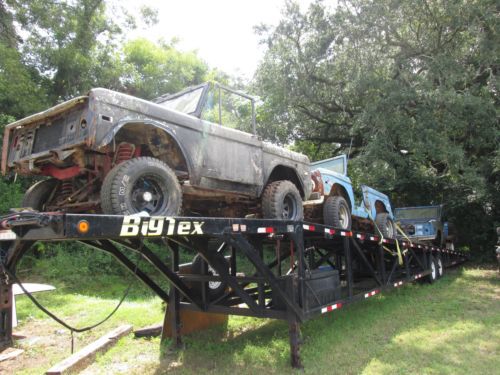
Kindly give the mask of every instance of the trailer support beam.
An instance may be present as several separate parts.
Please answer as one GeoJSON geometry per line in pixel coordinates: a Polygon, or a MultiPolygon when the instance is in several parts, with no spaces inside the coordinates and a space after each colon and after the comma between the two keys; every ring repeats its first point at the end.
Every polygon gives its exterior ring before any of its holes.
{"type": "Polygon", "coordinates": [[[0,273],[0,348],[12,346],[13,342],[12,337],[12,328],[13,312],[12,308],[13,298],[12,284],[5,273],[0,273]]]}
{"type": "Polygon", "coordinates": [[[78,241],[87,246],[92,247],[99,250],[107,252],[114,256],[118,262],[124,266],[146,285],[157,294],[160,298],[166,302],[169,300],[169,295],[157,284],[150,278],[126,256],[117,248],[113,244],[108,241],[78,241]]]}
{"type": "Polygon", "coordinates": [[[290,316],[288,323],[289,325],[289,339],[291,359],[291,367],[298,369],[302,369],[303,367],[301,360],[300,353],[301,336],[300,333],[300,324],[294,316],[290,316]]]}

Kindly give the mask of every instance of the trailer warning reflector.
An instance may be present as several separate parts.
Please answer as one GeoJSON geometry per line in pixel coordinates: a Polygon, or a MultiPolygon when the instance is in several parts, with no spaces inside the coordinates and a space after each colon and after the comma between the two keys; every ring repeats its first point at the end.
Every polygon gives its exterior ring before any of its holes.
{"type": "Polygon", "coordinates": [[[261,227],[257,228],[257,233],[274,233],[274,228],[272,227],[261,227]]]}
{"type": "Polygon", "coordinates": [[[399,282],[394,283],[394,287],[398,287],[403,285],[403,281],[399,281],[399,282]]]}
{"type": "Polygon", "coordinates": [[[331,312],[332,311],[338,309],[342,307],[342,303],[335,303],[337,304],[330,305],[323,308],[322,307],[321,313],[331,312]]]}
{"type": "Polygon", "coordinates": [[[365,293],[364,297],[367,298],[375,295],[381,292],[379,291],[381,290],[373,290],[373,291],[366,293],[365,293]]]}
{"type": "Polygon", "coordinates": [[[0,240],[15,240],[17,237],[15,233],[11,230],[0,230],[0,240]]]}
{"type": "Polygon", "coordinates": [[[331,235],[335,234],[335,230],[334,229],[326,228],[324,230],[326,234],[330,234],[331,235]]]}
{"type": "Polygon", "coordinates": [[[309,225],[304,224],[303,227],[304,230],[311,231],[315,231],[315,226],[309,225]]]}
{"type": "Polygon", "coordinates": [[[341,236],[348,237],[352,237],[352,232],[348,231],[342,231],[340,232],[341,236]]]}

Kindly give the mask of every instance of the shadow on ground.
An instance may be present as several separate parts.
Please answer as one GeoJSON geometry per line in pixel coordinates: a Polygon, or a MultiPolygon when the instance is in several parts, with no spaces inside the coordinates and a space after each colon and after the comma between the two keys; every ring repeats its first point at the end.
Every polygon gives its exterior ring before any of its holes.
{"type": "MultiPolygon", "coordinates": [[[[370,300],[349,306],[340,311],[316,318],[303,324],[304,344],[302,348],[302,356],[306,374],[320,372],[346,374],[369,373],[426,373],[430,372],[447,374],[466,373],[493,373],[500,365],[498,354],[500,337],[498,312],[500,308],[498,274],[494,271],[476,272],[460,268],[453,271],[433,285],[424,284],[410,285],[370,300]]],[[[227,334],[216,329],[185,338],[186,349],[178,353],[164,355],[154,372],[158,374],[169,373],[290,373],[289,360],[288,331],[285,322],[232,317],[227,334]]]]}

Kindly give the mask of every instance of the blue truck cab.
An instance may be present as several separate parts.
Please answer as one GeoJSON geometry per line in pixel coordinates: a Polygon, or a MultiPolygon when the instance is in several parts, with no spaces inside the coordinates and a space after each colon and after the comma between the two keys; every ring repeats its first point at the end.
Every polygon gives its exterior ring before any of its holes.
{"type": "Polygon", "coordinates": [[[399,223],[402,229],[410,239],[414,239],[433,244],[437,246],[451,248],[453,247],[453,235],[444,213],[444,209],[443,205],[434,205],[432,206],[420,206],[396,208],[395,213],[396,219],[399,223]]]}
{"type": "Polygon", "coordinates": [[[396,234],[394,223],[394,217],[388,196],[374,189],[364,185],[361,186],[361,199],[356,202],[351,180],[347,175],[347,158],[345,154],[336,157],[311,163],[311,173],[314,183],[313,192],[319,193],[323,200],[323,220],[324,224],[348,230],[353,228],[367,230],[367,225],[371,229],[381,233],[385,237],[394,238],[396,234]],[[372,227],[376,224],[378,230],[372,227]]]}

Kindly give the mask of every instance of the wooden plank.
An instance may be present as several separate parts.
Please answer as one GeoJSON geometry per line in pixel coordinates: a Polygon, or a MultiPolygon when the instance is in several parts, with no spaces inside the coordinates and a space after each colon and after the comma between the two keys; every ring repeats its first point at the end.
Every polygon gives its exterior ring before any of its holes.
{"type": "Polygon", "coordinates": [[[6,361],[7,360],[12,359],[18,356],[24,352],[24,350],[20,349],[15,349],[11,348],[13,349],[7,349],[0,353],[0,362],[6,361]]]}
{"type": "Polygon", "coordinates": [[[162,330],[163,324],[155,324],[157,325],[153,325],[138,329],[134,331],[134,335],[136,338],[147,337],[153,337],[160,336],[162,330]]]}
{"type": "Polygon", "coordinates": [[[64,360],[60,362],[47,371],[46,374],[51,375],[57,375],[64,374],[85,368],[95,360],[97,353],[106,351],[118,341],[118,339],[130,333],[133,327],[130,325],[123,325],[108,333],[94,342],[88,345],[64,360]]]}

